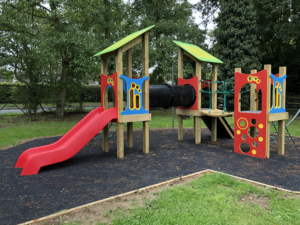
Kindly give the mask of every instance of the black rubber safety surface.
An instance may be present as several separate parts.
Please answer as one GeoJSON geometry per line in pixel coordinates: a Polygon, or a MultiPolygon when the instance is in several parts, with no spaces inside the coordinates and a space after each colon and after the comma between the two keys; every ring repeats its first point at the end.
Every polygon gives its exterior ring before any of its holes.
{"type": "MultiPolygon", "coordinates": [[[[286,152],[284,156],[278,156],[276,152],[277,146],[271,142],[271,159],[261,159],[233,153],[233,139],[220,139],[216,142],[210,142],[210,133],[206,128],[202,130],[202,144],[198,145],[194,144],[193,133],[192,129],[184,129],[184,141],[177,141],[177,131],[173,134],[170,129],[156,130],[150,130],[150,154],[142,154],[142,130],[134,131],[134,148],[125,150],[125,159],[117,159],[116,154],[116,134],[109,142],[109,153],[102,153],[101,143],[94,143],[83,148],[80,152],[70,159],[61,163],[42,168],[39,174],[28,176],[20,176],[21,169],[13,167],[22,152],[29,148],[54,143],[59,137],[34,140],[26,143],[0,152],[1,163],[0,168],[1,173],[0,178],[0,224],[15,224],[24,222],[95,201],[168,180],[182,175],[186,175],[206,169],[211,169],[276,186],[296,191],[300,191],[300,148],[296,149],[291,141],[287,141],[286,152]]],[[[126,147],[126,132],[124,132],[125,140],[126,147]]],[[[300,139],[297,144],[300,145],[300,139]]]]}

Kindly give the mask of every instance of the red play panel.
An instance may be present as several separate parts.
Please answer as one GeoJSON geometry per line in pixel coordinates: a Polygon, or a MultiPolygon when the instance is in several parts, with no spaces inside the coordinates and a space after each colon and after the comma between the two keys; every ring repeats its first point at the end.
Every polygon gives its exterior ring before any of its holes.
{"type": "Polygon", "coordinates": [[[194,89],[196,94],[196,98],[194,103],[191,107],[187,108],[183,107],[178,107],[178,109],[194,110],[198,110],[198,89],[199,81],[197,76],[194,77],[190,79],[186,79],[178,78],[178,85],[184,85],[188,84],[192,86],[194,89]]]}
{"type": "Polygon", "coordinates": [[[234,108],[234,152],[248,155],[261,158],[266,158],[267,124],[267,81],[268,77],[267,70],[263,70],[255,74],[244,74],[236,72],[235,75],[235,94],[234,98],[235,103],[234,108]],[[262,96],[262,111],[239,111],[239,93],[242,87],[249,83],[255,83],[257,86],[257,90],[261,90],[262,96]],[[250,135],[250,127],[256,127],[256,133],[252,138],[250,135]]]}

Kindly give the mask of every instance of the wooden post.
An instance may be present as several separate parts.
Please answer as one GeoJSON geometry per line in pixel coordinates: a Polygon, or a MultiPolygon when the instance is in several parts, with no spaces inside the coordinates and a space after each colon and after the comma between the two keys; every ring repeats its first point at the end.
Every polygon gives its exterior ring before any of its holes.
{"type": "Polygon", "coordinates": [[[195,144],[200,144],[201,142],[201,118],[202,117],[198,116],[193,117],[195,118],[195,144]]]}
{"type": "MultiPolygon", "coordinates": [[[[118,102],[115,104],[117,104],[118,112],[118,118],[123,110],[123,81],[120,77],[121,74],[122,76],[123,70],[123,64],[122,53],[121,49],[118,49],[116,55],[116,68],[118,75],[118,102]]],[[[124,129],[123,123],[118,123],[117,126],[117,157],[119,158],[123,158],[124,156],[124,133],[123,129],[124,129]]]]}
{"type": "MultiPolygon", "coordinates": [[[[108,142],[108,131],[109,129],[107,124],[103,129],[102,132],[102,150],[103,152],[107,152],[109,151],[108,142]]],[[[104,109],[107,109],[108,107],[108,92],[106,88],[103,93],[103,102],[104,100],[102,107],[104,107],[104,109]]],[[[103,59],[105,60],[101,60],[101,74],[107,75],[107,59],[103,59]]]]}
{"type": "MultiPolygon", "coordinates": [[[[256,100],[257,96],[256,92],[255,88],[256,90],[257,85],[253,83],[250,83],[250,111],[257,111],[257,107],[256,100]]],[[[255,137],[256,132],[256,128],[253,126],[251,126],[250,129],[250,135],[251,137],[255,137]]],[[[251,70],[251,74],[253,74],[257,73],[257,70],[251,70]]]]}
{"type": "MultiPolygon", "coordinates": [[[[284,155],[285,148],[285,120],[279,120],[278,123],[278,147],[277,151],[278,155],[284,155]]],[[[283,82],[283,86],[282,89],[283,93],[282,94],[282,107],[286,108],[286,78],[283,82]]],[[[279,70],[279,77],[286,75],[286,67],[280,67],[279,70]]]]}
{"type": "MultiPolygon", "coordinates": [[[[271,70],[271,66],[269,63],[268,65],[264,65],[264,70],[265,68],[268,72],[267,73],[268,78],[267,79],[267,116],[268,119],[269,115],[271,99],[271,80],[270,76],[271,70]]],[[[267,120],[266,127],[266,131],[267,129],[266,136],[266,158],[270,158],[270,124],[267,120]]]]}
{"type": "MultiPolygon", "coordinates": [[[[128,122],[127,125],[127,148],[132,148],[133,146],[133,122],[128,122]]],[[[132,78],[132,48],[131,48],[126,51],[127,60],[127,69],[126,73],[127,77],[132,78]]],[[[127,100],[128,102],[128,99],[127,100]]]]}
{"type": "MultiPolygon", "coordinates": [[[[149,76],[149,33],[147,30],[142,36],[142,64],[143,68],[142,72],[142,76],[149,76]]],[[[144,121],[143,124],[143,153],[149,153],[149,121],[144,121]]],[[[145,110],[149,110],[149,79],[145,81],[143,85],[143,102],[145,110]]]]}
{"type": "MultiPolygon", "coordinates": [[[[195,76],[199,77],[198,78],[198,90],[196,90],[198,93],[198,112],[202,111],[201,110],[201,87],[202,69],[202,62],[201,62],[197,60],[195,62],[195,76]]],[[[195,140],[195,144],[200,144],[201,142],[201,117],[199,116],[195,116],[194,119],[194,124],[195,140]]]]}
{"type": "MultiPolygon", "coordinates": [[[[211,117],[211,141],[217,142],[217,117],[211,117]]],[[[217,64],[212,64],[212,82],[216,82],[217,80],[217,64]]],[[[211,104],[212,108],[213,109],[217,109],[217,93],[212,93],[212,99],[211,97],[212,102],[211,104]]],[[[217,83],[212,83],[212,92],[216,92],[217,90],[217,83]]]]}
{"type": "MultiPolygon", "coordinates": [[[[240,112],[241,110],[241,101],[240,103],[241,99],[241,92],[239,92],[239,98],[238,103],[239,101],[239,108],[238,106],[240,112]]],[[[235,68],[235,72],[237,72],[241,73],[242,72],[241,68],[235,68]]]]}
{"type": "Polygon", "coordinates": [[[183,140],[183,116],[182,115],[178,115],[178,140],[183,140]]]}
{"type": "MultiPolygon", "coordinates": [[[[178,64],[177,62],[178,66],[178,78],[183,78],[183,49],[179,47],[178,48],[178,64]]],[[[178,115],[178,140],[183,140],[183,117],[182,115],[178,115]]]]}

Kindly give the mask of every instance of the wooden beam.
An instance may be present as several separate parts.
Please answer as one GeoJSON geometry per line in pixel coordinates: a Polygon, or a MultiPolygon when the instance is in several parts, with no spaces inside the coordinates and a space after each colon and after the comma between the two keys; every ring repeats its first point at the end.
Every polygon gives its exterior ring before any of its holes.
{"type": "Polygon", "coordinates": [[[180,109],[176,109],[176,114],[179,115],[184,115],[197,116],[201,116],[201,112],[200,112],[196,110],[188,110],[180,109]]]}
{"type": "Polygon", "coordinates": [[[149,113],[150,114],[145,114],[129,115],[120,115],[119,118],[119,122],[122,123],[133,122],[146,121],[150,121],[151,119],[151,114],[149,113]]]}
{"type": "MultiPolygon", "coordinates": [[[[108,69],[107,62],[106,58],[105,60],[101,59],[101,74],[103,74],[107,76],[107,71],[108,69]]],[[[106,88],[103,93],[104,97],[103,95],[104,102],[100,102],[103,104],[101,106],[105,108],[103,109],[107,109],[108,107],[108,92],[106,88]]]]}
{"type": "MultiPolygon", "coordinates": [[[[212,117],[211,120],[211,141],[217,142],[217,117],[212,117]]],[[[212,93],[211,96],[212,96],[211,99],[212,103],[211,101],[212,110],[217,109],[217,93],[212,93]]],[[[217,64],[214,63],[212,67],[212,82],[216,82],[217,80],[217,64]]],[[[217,83],[212,83],[212,92],[216,92],[217,90],[217,83]]]]}
{"type": "Polygon", "coordinates": [[[102,55],[101,56],[101,60],[105,60],[111,56],[115,55],[117,51],[118,50],[114,50],[114,51],[109,52],[102,55]]]}
{"type": "Polygon", "coordinates": [[[117,123],[117,157],[120,158],[124,158],[124,127],[123,123],[117,123]]]}
{"type": "MultiPolygon", "coordinates": [[[[278,155],[284,155],[285,151],[285,120],[279,120],[278,123],[278,147],[277,151],[278,155]]],[[[286,108],[286,80],[285,78],[283,82],[282,93],[282,107],[285,108],[286,108]]],[[[279,67],[279,77],[286,75],[286,67],[279,67]]],[[[286,119],[288,119],[288,114],[287,117],[286,119]]]]}
{"type": "MultiPolygon", "coordinates": [[[[142,36],[142,62],[143,66],[142,71],[142,75],[143,77],[148,76],[149,78],[149,32],[145,32],[142,36]]],[[[149,79],[147,80],[145,80],[143,84],[143,91],[144,89],[143,97],[144,109],[149,110],[149,79]]]]}
{"type": "MultiPolygon", "coordinates": [[[[202,62],[198,60],[195,63],[195,70],[194,68],[195,73],[194,76],[197,76],[198,80],[198,90],[196,90],[198,94],[198,103],[197,101],[198,110],[196,111],[200,112],[201,110],[201,81],[200,83],[202,76],[202,62]]],[[[195,142],[196,144],[200,144],[201,142],[201,117],[199,116],[195,116],[194,119],[194,130],[195,142]]]]}
{"type": "Polygon", "coordinates": [[[195,131],[196,125],[196,118],[194,115],[193,120],[193,128],[194,126],[193,133],[193,138],[195,138],[196,129],[195,131]]]}
{"type": "Polygon", "coordinates": [[[183,54],[187,56],[192,60],[195,62],[200,60],[198,59],[192,55],[188,52],[183,50],[183,54]]]}
{"type": "MultiPolygon", "coordinates": [[[[282,93],[283,91],[282,96],[282,104],[283,108],[286,108],[286,80],[285,78],[283,82],[282,93]]],[[[287,68],[285,67],[279,67],[279,77],[281,77],[285,75],[286,75],[287,72],[287,68]]]]}
{"type": "Polygon", "coordinates": [[[143,124],[143,153],[149,153],[149,121],[144,121],[143,124]]]}
{"type": "Polygon", "coordinates": [[[107,124],[103,129],[102,132],[102,150],[103,152],[107,152],[109,151],[108,140],[108,134],[109,128],[107,124]]]}
{"type": "MultiPolygon", "coordinates": [[[[241,92],[239,92],[239,99],[238,100],[239,104],[239,108],[238,106],[240,112],[241,110],[241,104],[240,99],[241,101],[241,92]]],[[[237,72],[241,73],[242,72],[241,68],[235,68],[235,72],[237,72]]]]}
{"type": "MultiPolygon", "coordinates": [[[[143,65],[142,76],[144,77],[148,76],[149,78],[149,33],[148,31],[143,34],[142,35],[142,67],[143,65]]],[[[143,121],[143,153],[149,153],[149,121],[143,121]]],[[[144,108],[145,110],[149,110],[149,79],[144,81],[143,86],[143,100],[144,108]]],[[[151,113],[150,115],[150,120],[151,118],[151,113]]]]}
{"type": "MultiPolygon", "coordinates": [[[[212,82],[216,82],[217,80],[217,64],[213,64],[212,71],[212,82]]],[[[212,102],[211,106],[212,104],[212,109],[217,109],[217,93],[212,93],[212,102]]],[[[212,83],[212,92],[216,92],[217,90],[217,83],[212,83]]]]}
{"type": "Polygon", "coordinates": [[[195,62],[195,60],[194,60],[189,57],[185,55],[183,55],[183,61],[186,62],[195,62]]]}
{"type": "Polygon", "coordinates": [[[223,117],[218,117],[218,119],[223,125],[223,126],[232,139],[234,139],[234,134],[232,132],[231,128],[229,128],[227,124],[229,124],[225,121],[227,120],[223,117]]]}
{"type": "Polygon", "coordinates": [[[178,115],[178,140],[183,140],[183,116],[182,115],[178,115]]]}
{"type": "MultiPolygon", "coordinates": [[[[270,76],[271,70],[271,66],[270,64],[268,65],[264,65],[264,70],[265,68],[268,72],[267,73],[267,106],[267,118],[269,118],[269,113],[271,105],[270,106],[271,102],[271,80],[270,76]]],[[[270,158],[270,124],[267,120],[266,128],[267,130],[266,135],[266,158],[270,158]]]]}
{"type": "Polygon", "coordinates": [[[127,77],[132,78],[132,50],[131,48],[127,50],[126,54],[127,60],[127,64],[126,73],[127,77]]]}
{"type": "Polygon", "coordinates": [[[219,118],[215,117],[211,117],[211,141],[216,142],[217,140],[217,119],[219,118]]]}
{"type": "MultiPolygon", "coordinates": [[[[250,111],[257,111],[257,107],[256,100],[257,97],[256,90],[257,85],[253,83],[250,83],[250,111]]],[[[250,135],[251,137],[255,137],[256,132],[256,128],[253,126],[251,126],[250,129],[250,135]]],[[[257,70],[251,70],[251,74],[253,74],[257,73],[257,70]]]]}
{"type": "MultiPolygon", "coordinates": [[[[107,152],[109,151],[108,140],[108,131],[109,129],[107,124],[102,131],[102,150],[103,152],[107,152]]],[[[108,70],[107,63],[107,59],[102,59],[102,56],[101,59],[101,74],[107,75],[107,68],[108,70]]],[[[103,106],[105,110],[106,109],[108,108],[108,92],[106,88],[103,93],[104,96],[103,97],[102,108],[103,106]]]]}
{"type": "MultiPolygon", "coordinates": [[[[127,60],[126,73],[127,77],[132,78],[132,48],[131,48],[127,50],[126,54],[127,60]]],[[[131,122],[127,122],[127,148],[132,148],[133,146],[133,123],[131,122]]]]}
{"type": "MultiPolygon", "coordinates": [[[[123,74],[123,64],[122,53],[119,48],[116,55],[116,68],[118,75],[118,102],[115,104],[117,104],[118,112],[118,120],[120,116],[120,114],[123,110],[123,81],[120,77],[121,74],[123,74]]],[[[119,158],[123,158],[124,156],[124,128],[123,123],[118,122],[117,127],[117,157],[119,158]]]]}
{"type": "Polygon", "coordinates": [[[275,121],[286,120],[289,118],[289,114],[288,112],[285,112],[281,113],[277,113],[269,114],[267,120],[269,122],[275,121]]]}
{"type": "Polygon", "coordinates": [[[195,144],[200,144],[201,142],[201,117],[198,116],[193,118],[195,118],[195,129],[194,127],[195,131],[195,144]]]}
{"type": "Polygon", "coordinates": [[[122,52],[119,50],[118,49],[116,56],[116,68],[118,75],[118,108],[118,117],[120,116],[120,112],[124,111],[123,110],[123,79],[119,78],[121,77],[119,76],[123,74],[123,63],[122,52]]]}
{"type": "Polygon", "coordinates": [[[198,78],[198,90],[196,90],[198,93],[198,111],[201,111],[201,84],[200,80],[202,79],[202,62],[198,61],[196,61],[195,70],[195,76],[199,77],[198,78]]]}
{"type": "Polygon", "coordinates": [[[183,78],[183,49],[179,47],[178,48],[178,64],[177,62],[178,66],[178,78],[183,78]]]}
{"type": "Polygon", "coordinates": [[[128,122],[127,125],[127,148],[132,148],[133,146],[133,122],[128,122]]]}
{"type": "MultiPolygon", "coordinates": [[[[129,49],[136,45],[140,42],[142,41],[142,37],[141,35],[137,37],[126,44],[120,48],[122,53],[123,53],[129,49]]],[[[148,33],[147,31],[146,33],[148,33]]]]}

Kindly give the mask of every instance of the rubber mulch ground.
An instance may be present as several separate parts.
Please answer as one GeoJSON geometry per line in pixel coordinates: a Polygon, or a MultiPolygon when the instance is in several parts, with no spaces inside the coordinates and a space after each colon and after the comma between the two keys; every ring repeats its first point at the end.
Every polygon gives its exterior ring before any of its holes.
{"type": "MultiPolygon", "coordinates": [[[[150,154],[142,154],[142,130],[134,131],[134,148],[125,150],[125,159],[116,158],[116,135],[109,142],[109,153],[102,153],[100,142],[88,145],[72,158],[62,163],[42,168],[38,175],[24,176],[20,177],[21,169],[13,167],[22,152],[29,148],[49,144],[57,141],[59,137],[34,140],[26,143],[0,152],[1,162],[0,169],[1,173],[0,186],[1,190],[0,197],[0,224],[16,224],[48,215],[59,211],[95,201],[174,178],[181,175],[185,175],[207,169],[211,169],[292,190],[300,191],[300,149],[295,148],[291,141],[287,141],[285,156],[278,156],[276,152],[277,146],[271,143],[271,159],[261,159],[233,153],[233,140],[218,138],[217,142],[210,142],[210,133],[206,128],[202,130],[202,145],[194,145],[193,129],[184,129],[184,141],[177,141],[177,133],[173,134],[171,130],[166,129],[160,130],[150,130],[150,154]]],[[[126,131],[125,134],[125,145],[126,147],[126,131]]],[[[300,141],[297,139],[298,146],[300,141]]]]}

